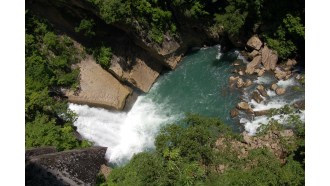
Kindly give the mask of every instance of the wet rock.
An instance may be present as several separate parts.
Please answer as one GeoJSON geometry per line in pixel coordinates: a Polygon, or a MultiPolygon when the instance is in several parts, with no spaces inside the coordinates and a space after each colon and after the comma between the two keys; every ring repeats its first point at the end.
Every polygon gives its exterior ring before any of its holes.
{"type": "Polygon", "coordinates": [[[230,113],[230,114],[232,118],[236,117],[239,113],[239,111],[235,108],[231,110],[230,113]]]}
{"type": "Polygon", "coordinates": [[[278,87],[275,91],[277,95],[283,95],[284,94],[286,90],[284,88],[280,87],[278,87]]]}
{"type": "Polygon", "coordinates": [[[246,110],[251,109],[248,103],[246,102],[241,102],[237,104],[237,108],[241,110],[246,110]]]}
{"type": "Polygon", "coordinates": [[[236,83],[237,88],[240,88],[244,86],[245,84],[243,80],[241,79],[243,78],[239,78],[237,81],[237,85],[236,83]]]}
{"type": "Polygon", "coordinates": [[[262,96],[267,97],[268,95],[263,85],[259,85],[258,84],[257,89],[262,96]]]}
{"type": "Polygon", "coordinates": [[[298,101],[294,103],[293,104],[292,106],[297,109],[304,110],[305,110],[305,100],[300,100],[302,101],[298,101]]]}
{"type": "Polygon", "coordinates": [[[244,75],[244,73],[241,69],[239,72],[238,70],[238,74],[242,76],[244,75]]]}
{"type": "Polygon", "coordinates": [[[271,85],[271,90],[275,91],[278,87],[279,86],[275,83],[271,85]]]}
{"type": "Polygon", "coordinates": [[[255,68],[259,66],[261,63],[261,56],[259,55],[255,57],[251,62],[247,64],[246,69],[245,73],[246,72],[248,74],[252,74],[254,72],[255,68]]]}
{"type": "Polygon", "coordinates": [[[263,110],[259,111],[254,111],[254,115],[257,116],[261,116],[268,115],[270,111],[271,110],[263,110]]]}
{"type": "Polygon", "coordinates": [[[262,45],[262,41],[256,36],[253,36],[248,40],[246,45],[251,48],[256,50],[260,50],[260,49],[262,45]]]}
{"type": "Polygon", "coordinates": [[[248,87],[252,85],[254,83],[249,79],[248,78],[245,82],[245,87],[248,87]]]}
{"type": "Polygon", "coordinates": [[[263,101],[263,99],[258,92],[259,91],[254,91],[251,96],[251,99],[254,99],[257,103],[261,103],[259,102],[263,101]]]}
{"type": "Polygon", "coordinates": [[[275,77],[279,80],[283,80],[287,75],[287,73],[286,72],[279,69],[276,69],[274,73],[275,73],[275,77]]]}
{"type": "Polygon", "coordinates": [[[242,60],[241,59],[237,59],[231,64],[234,66],[240,66],[242,64],[242,60]]]}
{"type": "Polygon", "coordinates": [[[278,59],[278,55],[273,51],[266,46],[264,46],[264,47],[261,51],[261,61],[263,65],[267,71],[270,70],[275,70],[278,59]]]}
{"type": "Polygon", "coordinates": [[[239,78],[238,76],[234,77],[235,76],[230,76],[229,79],[229,85],[232,86],[236,83],[239,78]]]}
{"type": "Polygon", "coordinates": [[[259,72],[256,74],[260,77],[264,75],[263,74],[265,73],[265,68],[260,68],[259,72]]]}

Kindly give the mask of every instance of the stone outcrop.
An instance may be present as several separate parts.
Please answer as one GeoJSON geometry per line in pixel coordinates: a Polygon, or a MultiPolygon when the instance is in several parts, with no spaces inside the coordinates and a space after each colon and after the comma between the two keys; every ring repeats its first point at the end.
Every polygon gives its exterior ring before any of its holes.
{"type": "Polygon", "coordinates": [[[246,132],[241,133],[242,139],[241,141],[233,139],[229,139],[224,136],[217,139],[215,145],[218,151],[226,151],[230,150],[234,154],[240,159],[248,156],[250,150],[263,148],[267,148],[269,150],[283,163],[286,161],[284,158],[289,149],[286,149],[286,146],[282,142],[284,139],[289,145],[291,140],[295,137],[293,131],[288,129],[289,130],[278,130],[274,129],[268,131],[264,134],[260,136],[251,136],[246,132]]]}
{"type": "Polygon", "coordinates": [[[119,110],[123,109],[127,96],[133,91],[128,86],[124,85],[119,81],[112,75],[103,69],[100,65],[96,64],[95,60],[89,55],[87,58],[81,61],[78,65],[80,68],[80,89],[78,93],[72,91],[68,91],[65,93],[69,101],[75,103],[82,104],[86,104],[92,106],[97,106],[111,109],[115,109],[119,110]]]}
{"type": "Polygon", "coordinates": [[[46,154],[53,153],[57,152],[57,151],[56,147],[51,146],[49,147],[43,147],[28,149],[25,151],[25,156],[26,162],[30,157],[46,154]]]}
{"type": "Polygon", "coordinates": [[[268,95],[263,85],[259,85],[258,84],[257,89],[262,96],[267,97],[268,95]]]}
{"type": "Polygon", "coordinates": [[[284,88],[280,87],[278,87],[275,91],[277,95],[283,95],[284,94],[286,90],[284,88]]]}
{"type": "Polygon", "coordinates": [[[91,147],[89,148],[81,149],[59,152],[39,155],[30,157],[25,166],[25,183],[30,186],[45,185],[95,185],[96,181],[96,177],[100,169],[101,165],[106,163],[106,160],[104,158],[107,148],[105,147],[91,147]]]}
{"type": "Polygon", "coordinates": [[[129,67],[125,67],[126,61],[122,60],[118,57],[114,56],[111,62],[111,67],[110,65],[109,71],[113,74],[119,79],[123,81],[126,81],[138,88],[144,92],[148,92],[152,85],[156,80],[160,73],[162,69],[162,65],[158,63],[153,63],[150,61],[143,61],[145,60],[139,58],[135,58],[135,62],[129,67]]]}
{"type": "Polygon", "coordinates": [[[294,59],[288,59],[286,63],[285,62],[286,66],[291,66],[289,67],[294,66],[297,64],[297,61],[294,59]]]}
{"type": "Polygon", "coordinates": [[[267,71],[270,70],[275,70],[278,59],[278,55],[273,51],[266,46],[265,45],[261,51],[261,61],[263,65],[267,71]]]}
{"type": "Polygon", "coordinates": [[[248,58],[251,59],[252,59],[258,55],[261,54],[256,50],[254,50],[248,54],[248,58]]]}
{"type": "Polygon", "coordinates": [[[246,67],[246,71],[244,71],[248,74],[252,74],[255,70],[255,68],[259,66],[261,62],[261,56],[259,55],[255,57],[252,61],[248,63],[246,67]]]}
{"type": "Polygon", "coordinates": [[[258,103],[262,102],[263,100],[263,99],[258,92],[259,91],[253,91],[252,96],[251,94],[251,99],[253,99],[258,103]]]}
{"type": "Polygon", "coordinates": [[[255,50],[260,50],[260,49],[262,45],[262,41],[256,36],[253,36],[248,40],[246,45],[251,48],[255,50]]]}

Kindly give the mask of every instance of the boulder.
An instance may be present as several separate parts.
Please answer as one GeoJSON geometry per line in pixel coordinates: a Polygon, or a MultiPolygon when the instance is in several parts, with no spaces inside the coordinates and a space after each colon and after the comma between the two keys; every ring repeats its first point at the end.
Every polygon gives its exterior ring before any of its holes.
{"type": "Polygon", "coordinates": [[[248,103],[246,102],[241,102],[237,104],[237,108],[241,110],[247,110],[251,109],[248,103]]]}
{"type": "Polygon", "coordinates": [[[244,72],[241,70],[240,71],[239,69],[238,74],[242,76],[244,75],[244,72]]]}
{"type": "Polygon", "coordinates": [[[247,144],[250,144],[251,142],[251,138],[245,130],[242,134],[243,138],[243,142],[247,144]]]}
{"type": "Polygon", "coordinates": [[[98,64],[95,61],[91,56],[87,56],[87,58],[81,61],[78,65],[80,68],[80,91],[77,93],[70,91],[65,92],[65,94],[68,98],[68,101],[71,102],[81,104],[86,104],[92,106],[101,107],[105,108],[110,109],[122,110],[124,108],[126,99],[128,95],[132,93],[132,89],[122,83],[117,79],[110,73],[105,70],[98,64]]]}
{"type": "Polygon", "coordinates": [[[230,76],[229,79],[229,85],[232,86],[234,85],[239,78],[238,76],[234,77],[235,76],[230,76]]]}
{"type": "Polygon", "coordinates": [[[239,113],[237,109],[235,108],[231,110],[230,113],[230,114],[232,118],[236,117],[239,113]]]}
{"type": "Polygon", "coordinates": [[[246,45],[252,49],[256,50],[260,50],[260,49],[262,45],[262,41],[255,35],[256,36],[253,36],[248,40],[246,45]]]}
{"type": "Polygon", "coordinates": [[[251,99],[254,99],[257,103],[261,103],[259,102],[263,101],[263,99],[258,92],[259,91],[253,91],[252,96],[251,94],[251,99]]]}
{"type": "Polygon", "coordinates": [[[249,63],[248,63],[246,67],[246,71],[244,71],[248,74],[252,74],[254,72],[255,68],[259,66],[261,62],[261,56],[259,55],[257,56],[249,63]]]}
{"type": "Polygon", "coordinates": [[[278,87],[279,86],[275,83],[274,82],[271,86],[271,90],[275,91],[278,87]]]}
{"type": "Polygon", "coordinates": [[[297,109],[304,110],[305,110],[305,100],[300,100],[302,101],[298,101],[294,103],[293,104],[292,106],[297,109]]]}
{"type": "Polygon", "coordinates": [[[294,59],[288,59],[286,63],[284,63],[288,66],[293,66],[297,64],[297,61],[294,59]]]}
{"type": "Polygon", "coordinates": [[[271,111],[269,110],[262,110],[260,111],[254,111],[254,115],[256,116],[260,116],[269,115],[267,114],[271,111]]]}
{"type": "Polygon", "coordinates": [[[106,147],[89,147],[91,148],[78,149],[47,154],[40,155],[32,157],[26,162],[25,169],[25,184],[28,185],[90,185],[95,185],[96,181],[96,177],[100,169],[101,165],[107,163],[104,157],[107,149],[106,147]]]}
{"type": "Polygon", "coordinates": [[[249,79],[248,78],[245,82],[245,87],[248,87],[252,85],[254,83],[249,79]]]}
{"type": "Polygon", "coordinates": [[[257,89],[262,96],[267,97],[268,95],[263,85],[259,85],[258,84],[257,89]]]}
{"type": "Polygon", "coordinates": [[[236,86],[238,87],[236,88],[240,88],[244,86],[245,84],[243,80],[241,79],[243,78],[238,78],[236,86]]]}
{"type": "Polygon", "coordinates": [[[107,179],[108,177],[111,172],[111,168],[108,166],[104,164],[102,164],[100,170],[100,174],[104,176],[107,181],[107,179]]]}
{"type": "Polygon", "coordinates": [[[264,47],[261,51],[261,61],[263,65],[267,71],[270,70],[275,70],[278,59],[278,55],[273,51],[266,46],[264,46],[264,47]]]}
{"type": "Polygon", "coordinates": [[[294,134],[292,130],[288,129],[285,130],[281,131],[280,132],[280,136],[285,137],[290,137],[294,136],[294,134]]]}
{"type": "Polygon", "coordinates": [[[259,72],[256,74],[260,77],[261,75],[262,77],[265,72],[265,68],[260,68],[259,72]]]}
{"type": "Polygon", "coordinates": [[[251,60],[252,59],[258,55],[260,54],[257,50],[253,50],[252,52],[248,54],[248,58],[251,60]]]}
{"type": "Polygon", "coordinates": [[[274,73],[275,73],[275,77],[279,80],[280,80],[284,79],[287,75],[287,72],[283,71],[279,69],[276,69],[274,73]]]}
{"type": "Polygon", "coordinates": [[[277,95],[283,95],[284,94],[286,90],[284,88],[280,87],[278,87],[275,91],[277,95]]]}

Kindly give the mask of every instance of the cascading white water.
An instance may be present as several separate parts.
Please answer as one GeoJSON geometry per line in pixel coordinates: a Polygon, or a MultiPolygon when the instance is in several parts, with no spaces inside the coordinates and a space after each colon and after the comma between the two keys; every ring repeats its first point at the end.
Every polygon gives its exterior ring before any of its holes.
{"type": "Polygon", "coordinates": [[[77,131],[81,134],[83,138],[87,139],[95,143],[95,145],[109,147],[106,156],[110,163],[120,165],[124,163],[128,160],[135,154],[154,147],[154,141],[156,133],[163,124],[175,121],[180,116],[170,116],[167,114],[165,105],[157,105],[145,96],[139,96],[136,102],[130,111],[126,113],[122,112],[111,112],[107,110],[99,108],[92,108],[85,105],[69,104],[70,109],[79,115],[79,116],[74,124],[77,128],[77,131]]]}

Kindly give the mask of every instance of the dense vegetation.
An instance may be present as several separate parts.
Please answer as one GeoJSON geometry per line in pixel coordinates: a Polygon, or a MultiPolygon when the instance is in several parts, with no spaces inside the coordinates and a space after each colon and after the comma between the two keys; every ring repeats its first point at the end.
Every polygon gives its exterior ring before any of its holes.
{"type": "Polygon", "coordinates": [[[79,88],[78,79],[79,69],[73,69],[72,65],[77,62],[78,58],[81,54],[74,46],[73,42],[67,35],[59,35],[55,33],[47,22],[38,18],[27,11],[26,15],[25,56],[26,61],[25,82],[25,115],[26,125],[25,123],[26,134],[25,138],[26,148],[42,146],[56,146],[59,150],[72,149],[78,147],[85,147],[91,145],[86,141],[78,141],[74,135],[74,130],[72,124],[75,118],[74,114],[68,110],[68,105],[61,92],[60,88],[65,88],[75,90],[79,88]]]}
{"type": "Polygon", "coordinates": [[[227,0],[223,1],[215,0],[167,0],[163,1],[153,0],[138,0],[134,1],[128,0],[89,0],[99,9],[101,17],[109,24],[115,24],[124,25],[138,33],[142,37],[160,43],[163,41],[163,36],[165,33],[178,34],[178,28],[189,27],[187,28],[200,27],[212,30],[219,33],[224,33],[231,37],[248,37],[254,34],[260,35],[265,42],[272,48],[276,50],[281,58],[295,57],[299,54],[304,56],[304,43],[305,39],[304,32],[304,15],[305,13],[303,0],[295,0],[291,1],[281,0],[275,2],[268,0],[227,0]]]}
{"type": "MultiPolygon", "coordinates": [[[[238,152],[232,150],[231,141],[239,141],[243,139],[237,134],[235,134],[221,122],[216,119],[202,117],[198,115],[188,115],[185,120],[178,125],[174,124],[165,126],[158,135],[155,143],[156,147],[156,151],[146,152],[136,154],[128,164],[122,167],[113,169],[107,181],[100,185],[208,185],[303,185],[304,181],[304,156],[301,149],[304,143],[304,130],[296,130],[295,134],[295,139],[293,143],[283,140],[283,143],[288,151],[285,163],[283,163],[271,152],[266,148],[261,148],[250,150],[247,157],[242,158],[238,158],[238,152]],[[215,143],[219,137],[225,138],[227,147],[223,146],[216,151],[215,143]],[[219,172],[216,168],[222,165],[226,165],[225,172],[219,172]]],[[[274,122],[265,128],[259,135],[271,130],[282,130],[283,126],[274,122]]]]}

